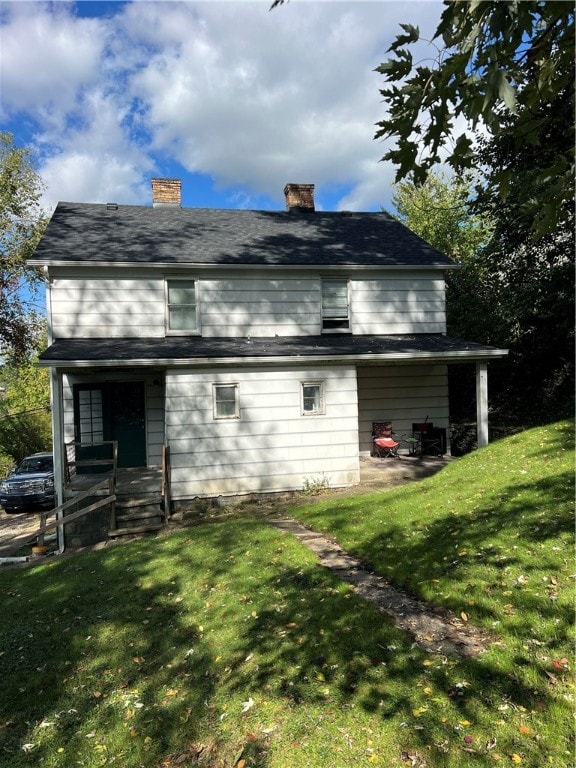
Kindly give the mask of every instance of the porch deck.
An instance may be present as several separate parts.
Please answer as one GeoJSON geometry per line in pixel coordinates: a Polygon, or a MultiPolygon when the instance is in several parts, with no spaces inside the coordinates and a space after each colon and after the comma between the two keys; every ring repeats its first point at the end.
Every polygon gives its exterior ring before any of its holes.
{"type": "MultiPolygon", "coordinates": [[[[115,490],[118,497],[127,497],[153,495],[160,495],[162,490],[162,467],[127,468],[120,468],[116,470],[116,483],[115,490]]],[[[112,472],[102,472],[87,474],[76,474],[66,483],[65,488],[66,495],[86,490],[99,481],[111,477],[112,472]]]]}

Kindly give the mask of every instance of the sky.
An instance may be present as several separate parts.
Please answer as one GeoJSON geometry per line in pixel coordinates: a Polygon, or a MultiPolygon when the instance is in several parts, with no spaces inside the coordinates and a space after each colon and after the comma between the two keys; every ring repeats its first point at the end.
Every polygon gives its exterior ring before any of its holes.
{"type": "MultiPolygon", "coordinates": [[[[316,208],[324,210],[376,211],[392,207],[394,166],[380,161],[388,146],[374,137],[377,122],[386,115],[380,89],[385,84],[375,68],[388,57],[386,51],[405,22],[420,27],[422,37],[431,38],[443,8],[438,0],[355,0],[293,0],[271,11],[271,0],[219,0],[183,2],[135,0],[131,2],[33,2],[26,0],[2,0],[0,7],[0,130],[14,133],[16,146],[30,146],[35,152],[37,169],[46,186],[42,204],[49,213],[59,201],[151,205],[151,177],[181,178],[184,207],[283,209],[285,183],[315,183],[316,208]]],[[[430,48],[421,42],[421,57],[430,57],[430,48]]]]}

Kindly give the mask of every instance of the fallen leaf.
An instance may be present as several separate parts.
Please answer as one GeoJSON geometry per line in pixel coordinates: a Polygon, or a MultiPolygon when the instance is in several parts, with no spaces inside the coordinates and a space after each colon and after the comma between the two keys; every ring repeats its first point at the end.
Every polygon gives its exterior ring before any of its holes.
{"type": "Polygon", "coordinates": [[[465,612],[461,612],[461,614],[460,615],[463,621],[466,622],[468,621],[468,616],[465,612]]]}
{"type": "Polygon", "coordinates": [[[248,711],[254,706],[254,702],[251,696],[248,700],[242,703],[242,713],[244,713],[248,711]]]}
{"type": "Polygon", "coordinates": [[[511,759],[515,764],[519,764],[523,762],[523,758],[519,755],[515,753],[511,755],[511,759]]]}
{"type": "Polygon", "coordinates": [[[532,733],[532,731],[528,726],[522,725],[519,728],[519,732],[525,735],[528,735],[532,733]]]}

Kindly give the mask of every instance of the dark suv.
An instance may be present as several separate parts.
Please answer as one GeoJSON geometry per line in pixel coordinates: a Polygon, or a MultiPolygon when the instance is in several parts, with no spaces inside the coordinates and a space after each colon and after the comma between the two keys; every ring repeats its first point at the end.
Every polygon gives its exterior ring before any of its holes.
{"type": "Polygon", "coordinates": [[[11,472],[7,478],[0,483],[0,504],[7,513],[31,510],[35,508],[44,508],[53,509],[55,501],[53,457],[51,453],[37,453],[22,460],[19,466],[11,472]]]}

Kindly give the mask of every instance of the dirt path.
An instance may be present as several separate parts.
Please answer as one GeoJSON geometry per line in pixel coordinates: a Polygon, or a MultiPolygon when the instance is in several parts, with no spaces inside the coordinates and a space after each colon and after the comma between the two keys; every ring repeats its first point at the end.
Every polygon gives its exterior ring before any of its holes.
{"type": "Polygon", "coordinates": [[[269,524],[293,535],[304,545],[316,554],[321,565],[329,569],[344,581],[350,583],[358,595],[376,604],[380,610],[392,617],[398,627],[411,633],[419,646],[428,652],[450,656],[456,655],[474,657],[481,653],[488,646],[488,637],[478,629],[464,622],[457,616],[446,611],[441,611],[418,601],[388,583],[382,578],[364,569],[359,561],[347,554],[336,544],[319,533],[310,530],[292,518],[268,519],[269,524]]]}
{"type": "Polygon", "coordinates": [[[8,514],[0,507],[0,557],[5,557],[9,556],[20,548],[25,540],[32,535],[39,526],[39,518],[37,514],[32,512],[28,513],[8,514]]]}

